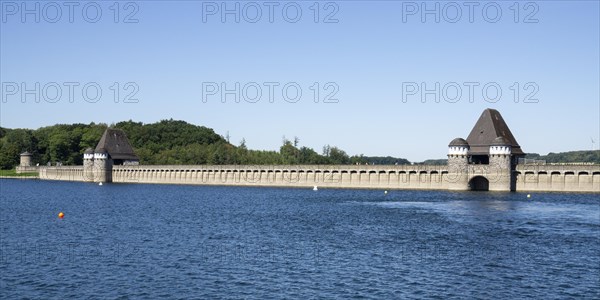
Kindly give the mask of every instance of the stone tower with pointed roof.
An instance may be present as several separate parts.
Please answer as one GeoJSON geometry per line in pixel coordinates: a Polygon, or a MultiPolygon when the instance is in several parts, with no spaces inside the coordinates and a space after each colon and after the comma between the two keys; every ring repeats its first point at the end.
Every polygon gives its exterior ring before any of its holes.
{"type": "Polygon", "coordinates": [[[131,145],[124,131],[112,128],[107,128],[101,138],[95,149],[88,148],[84,154],[84,177],[86,181],[95,182],[112,182],[112,169],[113,165],[139,165],[139,158],[135,154],[131,145]]]}
{"type": "Polygon", "coordinates": [[[468,136],[466,140],[459,138],[454,139],[449,145],[448,164],[451,181],[448,188],[456,190],[475,190],[508,191],[514,190],[515,179],[514,171],[518,158],[525,155],[499,112],[493,109],[485,109],[468,136]]]}

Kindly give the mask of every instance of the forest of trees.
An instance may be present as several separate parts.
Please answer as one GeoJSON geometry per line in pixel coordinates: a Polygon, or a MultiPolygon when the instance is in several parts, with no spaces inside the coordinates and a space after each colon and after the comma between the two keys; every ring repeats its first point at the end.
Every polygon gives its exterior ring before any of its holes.
{"type": "MultiPolygon", "coordinates": [[[[355,164],[400,165],[412,163],[405,159],[392,157],[372,157],[361,155],[350,156],[343,150],[335,146],[325,145],[320,153],[310,148],[300,145],[297,136],[292,141],[284,138],[279,151],[264,151],[247,149],[245,139],[237,146],[232,144],[209,128],[175,120],[163,120],[157,123],[147,124],[130,121],[116,123],[110,126],[125,131],[136,153],[140,158],[140,163],[156,165],[161,164],[259,164],[355,164]]],[[[61,124],[35,129],[9,129],[0,127],[0,169],[12,169],[19,164],[20,153],[27,151],[33,153],[33,162],[43,165],[49,162],[60,162],[64,165],[82,165],[82,153],[89,147],[95,147],[108,124],[61,124]]],[[[600,163],[600,151],[572,151],[574,152],[553,153],[543,156],[528,153],[527,158],[545,160],[549,163],[558,162],[587,162],[600,163]]],[[[445,158],[437,160],[427,160],[418,164],[446,164],[445,158]]]]}
{"type": "MultiPolygon", "coordinates": [[[[299,139],[290,140],[284,139],[279,151],[265,151],[248,149],[244,140],[237,146],[231,144],[223,137],[215,133],[212,129],[174,120],[164,120],[156,123],[148,124],[130,121],[120,122],[110,126],[124,130],[142,164],[296,164],[374,164],[410,164],[408,160],[399,158],[385,157],[350,156],[339,147],[325,145],[321,154],[310,148],[299,145],[299,139]]],[[[108,125],[92,123],[90,124],[61,124],[40,128],[35,130],[0,128],[0,169],[11,169],[18,165],[20,153],[27,151],[33,153],[33,162],[43,165],[49,162],[60,162],[64,165],[82,165],[82,153],[89,147],[94,148],[108,125]]]]}

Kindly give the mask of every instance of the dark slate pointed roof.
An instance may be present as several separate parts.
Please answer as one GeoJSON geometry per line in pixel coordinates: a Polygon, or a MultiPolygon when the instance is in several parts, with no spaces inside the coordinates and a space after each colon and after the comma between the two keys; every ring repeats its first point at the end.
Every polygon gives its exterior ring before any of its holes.
{"type": "Polygon", "coordinates": [[[95,152],[99,153],[104,150],[108,152],[108,153],[112,159],[129,160],[140,160],[135,154],[131,145],[124,131],[118,129],[108,128],[104,133],[101,138],[95,149],[95,152]]]}
{"type": "Polygon", "coordinates": [[[467,141],[470,147],[469,154],[472,155],[489,155],[489,146],[493,145],[497,138],[501,137],[505,140],[506,144],[512,146],[512,154],[517,155],[524,155],[524,154],[509,128],[498,111],[494,109],[486,109],[483,112],[467,138],[467,141]]]}
{"type": "Polygon", "coordinates": [[[495,138],[491,145],[494,146],[511,146],[511,142],[509,140],[502,136],[495,138]]]}

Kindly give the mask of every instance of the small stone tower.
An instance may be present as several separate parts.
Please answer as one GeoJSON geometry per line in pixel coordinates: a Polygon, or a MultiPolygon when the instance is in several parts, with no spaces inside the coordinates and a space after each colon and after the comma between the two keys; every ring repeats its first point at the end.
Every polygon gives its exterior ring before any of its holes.
{"type": "Polygon", "coordinates": [[[88,148],[84,153],[83,165],[84,179],[85,182],[93,182],[94,180],[94,151],[92,148],[88,148]]]}
{"type": "Polygon", "coordinates": [[[94,182],[112,182],[112,169],[113,163],[109,156],[108,152],[103,148],[99,148],[94,153],[94,158],[93,163],[94,167],[93,169],[94,177],[94,182]]]}
{"type": "Polygon", "coordinates": [[[466,140],[459,138],[455,138],[448,146],[448,189],[453,190],[469,190],[468,181],[468,157],[469,145],[466,140]]]}
{"type": "Polygon", "coordinates": [[[20,154],[20,167],[30,167],[32,164],[32,154],[27,151],[26,151],[20,154]]]}
{"type": "Polygon", "coordinates": [[[513,165],[512,167],[512,149],[511,142],[502,136],[499,136],[494,139],[489,148],[489,169],[488,173],[489,187],[489,191],[511,191],[512,186],[511,182],[513,165]]]}

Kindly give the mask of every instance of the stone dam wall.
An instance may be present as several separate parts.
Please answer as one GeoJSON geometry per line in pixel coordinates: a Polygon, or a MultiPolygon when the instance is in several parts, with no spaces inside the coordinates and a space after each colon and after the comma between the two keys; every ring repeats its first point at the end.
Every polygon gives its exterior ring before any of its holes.
{"type": "Polygon", "coordinates": [[[516,172],[516,191],[552,191],[593,192],[600,193],[600,165],[517,165],[516,172]]]}
{"type": "MultiPolygon", "coordinates": [[[[186,166],[165,165],[161,166],[140,165],[138,166],[112,166],[111,178],[113,183],[136,183],[252,186],[297,187],[352,188],[387,189],[461,190],[469,190],[469,182],[476,177],[484,177],[490,182],[497,180],[505,180],[508,175],[501,173],[509,171],[494,170],[488,165],[470,165],[464,170],[449,170],[447,166],[390,166],[362,165],[282,166],[264,165],[244,166],[238,165],[210,166],[206,165],[186,166]]],[[[593,192],[600,193],[600,165],[518,165],[512,173],[513,190],[520,191],[593,192]]],[[[47,180],[84,181],[93,182],[96,173],[85,174],[82,166],[44,167],[36,167],[40,179],[47,180]]]]}

